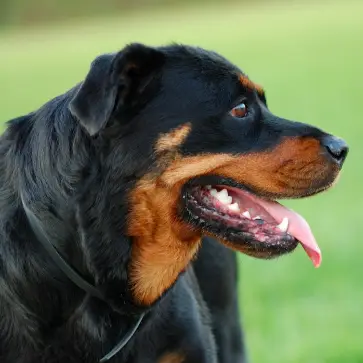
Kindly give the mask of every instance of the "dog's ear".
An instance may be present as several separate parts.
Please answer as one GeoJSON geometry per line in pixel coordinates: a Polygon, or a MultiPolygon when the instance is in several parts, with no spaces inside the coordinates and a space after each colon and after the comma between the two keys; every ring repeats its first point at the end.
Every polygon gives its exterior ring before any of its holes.
{"type": "Polygon", "coordinates": [[[113,110],[120,107],[134,107],[152,81],[159,74],[164,61],[164,54],[159,50],[139,44],[131,44],[115,55],[106,55],[98,57],[92,64],[90,70],[83,83],[81,84],[74,97],[70,102],[69,107],[72,115],[76,117],[88,133],[92,136],[96,134],[106,126],[112,115],[113,110]]]}

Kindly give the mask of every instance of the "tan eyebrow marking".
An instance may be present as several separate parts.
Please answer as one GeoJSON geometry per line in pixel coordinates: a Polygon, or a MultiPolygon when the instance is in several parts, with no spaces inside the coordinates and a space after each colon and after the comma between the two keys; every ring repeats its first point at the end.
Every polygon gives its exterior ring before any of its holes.
{"type": "Polygon", "coordinates": [[[155,148],[157,153],[161,153],[161,152],[175,149],[183,143],[189,134],[191,130],[191,124],[189,121],[188,123],[181,125],[175,129],[168,133],[161,135],[158,140],[155,148]]]}
{"type": "Polygon", "coordinates": [[[262,86],[259,85],[250,80],[247,76],[241,75],[239,75],[239,80],[242,85],[250,90],[255,91],[261,95],[263,96],[265,93],[262,87],[262,86]]]}

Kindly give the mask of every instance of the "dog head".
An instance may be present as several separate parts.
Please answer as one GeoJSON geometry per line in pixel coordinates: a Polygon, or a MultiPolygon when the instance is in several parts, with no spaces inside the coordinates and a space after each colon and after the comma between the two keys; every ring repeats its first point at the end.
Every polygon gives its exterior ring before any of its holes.
{"type": "MultiPolygon", "coordinates": [[[[309,125],[284,119],[273,114],[268,108],[264,90],[252,81],[237,67],[216,53],[197,48],[176,45],[167,47],[153,48],[133,43],[118,53],[99,57],[93,64],[85,80],[79,87],[68,107],[89,136],[90,141],[107,145],[99,156],[109,172],[104,179],[111,189],[116,190],[126,183],[127,216],[124,233],[132,238],[132,256],[129,266],[130,281],[135,300],[144,305],[150,305],[172,285],[196,253],[203,235],[213,236],[228,247],[259,258],[270,258],[293,251],[300,242],[316,266],[320,264],[321,253],[304,218],[274,201],[278,199],[306,197],[328,189],[337,178],[347,154],[348,148],[344,141],[309,125]]],[[[117,205],[112,205],[112,213],[117,216],[117,205]]]]}

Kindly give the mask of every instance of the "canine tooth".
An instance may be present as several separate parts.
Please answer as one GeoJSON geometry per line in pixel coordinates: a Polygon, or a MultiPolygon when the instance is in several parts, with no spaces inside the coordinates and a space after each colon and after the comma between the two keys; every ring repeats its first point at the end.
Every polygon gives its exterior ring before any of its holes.
{"type": "Polygon", "coordinates": [[[245,211],[247,212],[242,213],[243,216],[249,219],[251,219],[251,215],[250,215],[249,211],[245,211]]]}
{"type": "Polygon", "coordinates": [[[228,207],[231,211],[240,212],[240,209],[238,203],[235,202],[235,203],[229,205],[229,207],[228,207]]]}
{"type": "Polygon", "coordinates": [[[218,194],[220,194],[218,195],[224,198],[228,197],[228,191],[225,189],[221,190],[218,194]]]}
{"type": "Polygon", "coordinates": [[[257,216],[252,219],[255,220],[263,219],[259,216],[257,216]]]}
{"type": "Polygon", "coordinates": [[[224,189],[217,193],[216,198],[221,202],[225,204],[231,204],[232,202],[232,197],[229,196],[227,191],[228,190],[224,189]]]}
{"type": "Polygon", "coordinates": [[[284,217],[282,221],[277,227],[278,228],[283,232],[286,232],[288,228],[288,224],[289,222],[287,217],[284,217]]]}

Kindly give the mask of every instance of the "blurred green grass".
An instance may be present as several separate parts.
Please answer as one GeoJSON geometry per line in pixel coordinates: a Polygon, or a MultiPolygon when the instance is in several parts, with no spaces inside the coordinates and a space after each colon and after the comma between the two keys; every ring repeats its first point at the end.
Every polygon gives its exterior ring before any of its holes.
{"type": "Polygon", "coordinates": [[[363,142],[363,124],[360,119],[363,86],[363,20],[363,2],[349,0],[344,2],[334,1],[297,3],[293,2],[271,6],[222,5],[185,7],[174,11],[153,11],[121,17],[107,18],[86,22],[28,29],[14,33],[0,33],[0,120],[4,121],[35,109],[52,97],[66,90],[84,77],[93,58],[101,53],[117,50],[128,42],[137,41],[153,44],[163,44],[173,41],[197,45],[216,50],[235,62],[250,75],[253,80],[264,85],[271,110],[285,117],[314,124],[346,139],[351,148],[340,182],[333,190],[312,198],[285,203],[304,215],[309,222],[323,251],[323,265],[315,271],[301,249],[290,256],[274,261],[259,261],[241,255],[241,299],[250,356],[253,362],[290,363],[363,362],[363,298],[361,257],[363,253],[363,199],[361,189],[363,142]]]}

